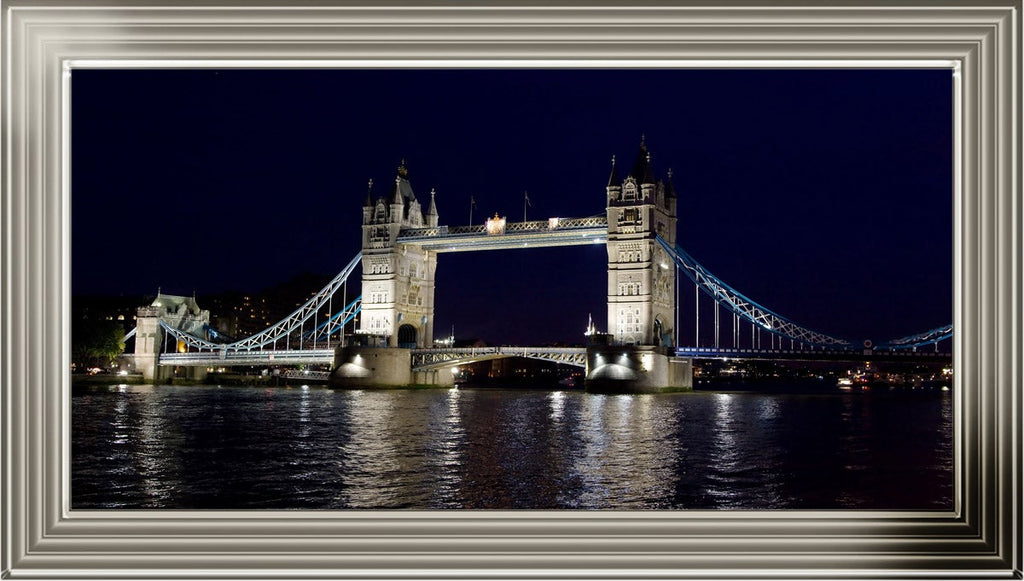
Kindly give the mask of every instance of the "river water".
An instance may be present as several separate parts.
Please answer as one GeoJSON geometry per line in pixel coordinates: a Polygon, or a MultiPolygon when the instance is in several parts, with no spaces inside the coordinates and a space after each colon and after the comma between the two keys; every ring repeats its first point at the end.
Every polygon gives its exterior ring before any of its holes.
{"type": "Polygon", "coordinates": [[[828,509],[951,509],[953,488],[952,399],[950,392],[727,393],[723,392],[608,396],[569,391],[511,391],[476,389],[370,391],[336,391],[322,388],[162,386],[75,387],[72,400],[71,508],[284,509],[828,509]]]}

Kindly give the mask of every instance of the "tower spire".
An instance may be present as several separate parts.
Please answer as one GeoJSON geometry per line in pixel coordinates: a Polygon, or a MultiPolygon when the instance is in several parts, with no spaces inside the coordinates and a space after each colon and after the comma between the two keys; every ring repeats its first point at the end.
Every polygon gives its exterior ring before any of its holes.
{"type": "Polygon", "coordinates": [[[430,194],[431,197],[427,212],[427,216],[437,216],[437,210],[435,200],[435,193],[436,193],[434,188],[432,188],[430,194]]]}
{"type": "Polygon", "coordinates": [[[403,204],[404,202],[403,196],[401,190],[401,183],[403,178],[400,173],[395,179],[394,194],[391,203],[394,204],[403,204]]]}
{"type": "Polygon", "coordinates": [[[612,155],[611,162],[611,169],[607,186],[610,187],[618,186],[621,183],[618,176],[618,172],[616,164],[616,159],[615,155],[612,155]]]}
{"type": "Polygon", "coordinates": [[[364,207],[373,207],[372,196],[373,179],[371,177],[368,182],[368,187],[366,199],[364,203],[364,207]]]}
{"type": "Polygon", "coordinates": [[[645,143],[645,136],[642,135],[640,146],[637,157],[630,175],[637,180],[638,183],[645,184],[654,184],[655,180],[651,164],[651,156],[645,143]]]}

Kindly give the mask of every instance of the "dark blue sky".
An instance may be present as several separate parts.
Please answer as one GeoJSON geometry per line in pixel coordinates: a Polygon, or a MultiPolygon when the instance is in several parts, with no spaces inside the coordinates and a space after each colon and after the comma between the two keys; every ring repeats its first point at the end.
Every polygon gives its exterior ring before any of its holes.
{"type": "MultiPolygon", "coordinates": [[[[644,133],[658,178],[671,168],[679,202],[678,242],[709,270],[749,297],[808,328],[851,339],[885,340],[945,324],[952,320],[952,83],[950,71],[680,70],[101,71],[76,69],[72,76],[72,294],[197,293],[197,298],[227,290],[257,291],[304,271],[335,275],[359,249],[361,210],[368,180],[389,185],[402,158],[406,159],[412,185],[424,205],[434,187],[442,225],[466,224],[471,194],[478,201],[474,221],[496,212],[521,221],[523,190],[530,191],[529,219],[602,215],[611,155],[631,166],[644,133]]],[[[445,254],[439,256],[435,329],[507,343],[579,341],[589,312],[601,328],[606,316],[606,256],[603,246],[445,254]]],[[[693,334],[693,285],[683,283],[683,341],[693,334]]],[[[702,342],[708,340],[710,310],[702,315],[702,342]]]]}

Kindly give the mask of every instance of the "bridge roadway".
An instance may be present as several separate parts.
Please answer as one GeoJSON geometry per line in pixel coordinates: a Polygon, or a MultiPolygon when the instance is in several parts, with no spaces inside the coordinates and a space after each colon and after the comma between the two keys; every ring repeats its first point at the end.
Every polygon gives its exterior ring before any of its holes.
{"type": "Polygon", "coordinates": [[[466,364],[484,360],[508,357],[520,357],[543,360],[580,367],[586,367],[586,348],[580,347],[537,347],[500,346],[496,347],[449,348],[441,349],[417,349],[412,352],[412,370],[424,370],[435,369],[456,364],[466,364]]]}
{"type": "Polygon", "coordinates": [[[952,361],[952,353],[924,351],[872,349],[864,350],[773,350],[717,348],[677,348],[676,356],[700,359],[759,359],[770,360],[860,362],[866,361],[879,362],[918,362],[926,363],[952,361]]]}
{"type": "MultiPolygon", "coordinates": [[[[678,348],[675,356],[700,359],[753,359],[807,361],[836,361],[941,362],[952,361],[951,353],[903,350],[766,350],[750,349],[678,348]]],[[[581,367],[585,367],[587,349],[580,347],[544,347],[498,346],[490,347],[412,349],[412,370],[435,369],[452,365],[506,357],[525,357],[581,367]]],[[[229,351],[174,353],[161,354],[159,362],[160,366],[245,366],[332,365],[335,349],[307,349],[303,350],[229,351]]]]}
{"type": "MultiPolygon", "coordinates": [[[[506,346],[496,347],[411,349],[413,370],[436,369],[454,364],[467,363],[489,359],[517,356],[550,361],[581,367],[585,367],[586,349],[581,347],[572,348],[506,346]]],[[[318,365],[332,365],[334,358],[334,349],[308,349],[304,350],[289,350],[213,351],[161,354],[159,362],[160,366],[233,366],[318,365]]]]}

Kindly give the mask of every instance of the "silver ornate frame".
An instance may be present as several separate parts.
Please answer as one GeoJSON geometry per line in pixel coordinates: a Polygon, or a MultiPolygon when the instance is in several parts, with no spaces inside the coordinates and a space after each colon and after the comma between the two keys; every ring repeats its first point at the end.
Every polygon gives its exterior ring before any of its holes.
{"type": "Polygon", "coordinates": [[[173,5],[161,0],[109,1],[3,0],[2,311],[2,571],[4,578],[739,578],[1021,578],[1022,197],[1021,192],[1021,4],[1019,0],[864,1],[836,7],[819,0],[780,7],[761,0],[703,6],[687,0],[649,0],[642,6],[621,7],[604,0],[548,6],[540,1],[473,6],[429,0],[375,5],[308,0],[303,7],[224,0],[173,5]],[[393,512],[72,511],[69,506],[69,190],[68,105],[71,69],[88,66],[394,66],[397,61],[409,66],[472,67],[488,62],[502,66],[947,66],[957,72],[954,236],[956,468],[954,512],[845,511],[515,512],[393,512]]]}

